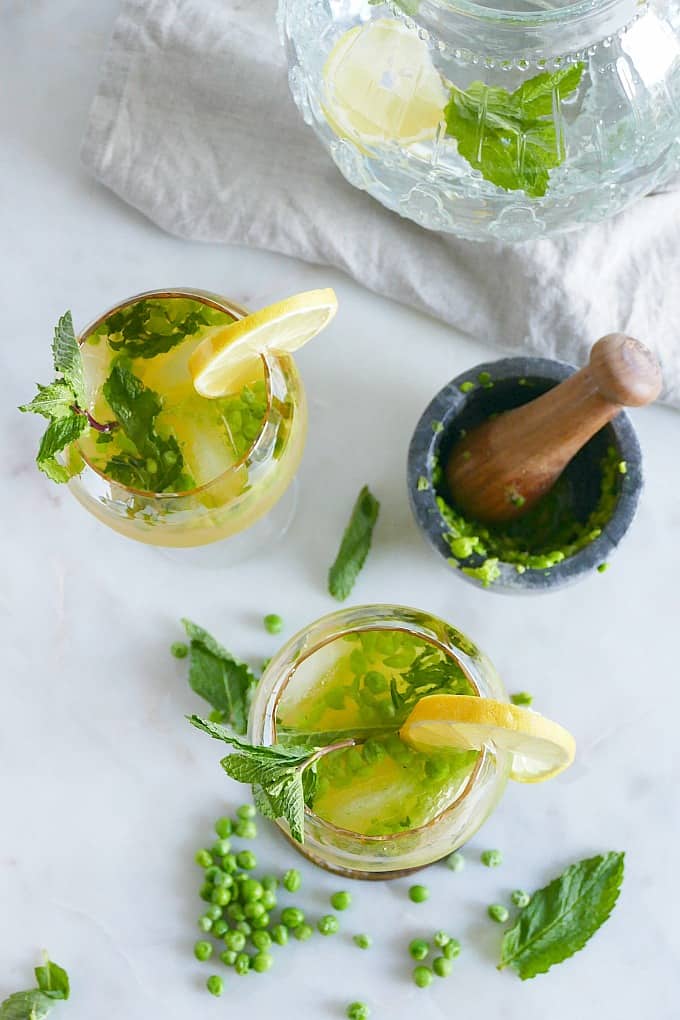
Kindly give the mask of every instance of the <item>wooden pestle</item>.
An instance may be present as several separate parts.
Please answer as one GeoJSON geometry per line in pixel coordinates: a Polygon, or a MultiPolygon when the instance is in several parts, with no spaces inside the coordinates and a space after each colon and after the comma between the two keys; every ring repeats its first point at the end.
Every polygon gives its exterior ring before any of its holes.
{"type": "Polygon", "coordinates": [[[523,515],[551,488],[567,465],[588,440],[626,406],[642,406],[655,400],[661,390],[662,380],[659,363],[651,351],[637,340],[615,332],[602,338],[593,345],[587,366],[531,402],[480,424],[454,446],[446,466],[446,476],[452,498],[465,514],[488,523],[508,521],[523,515]]]}

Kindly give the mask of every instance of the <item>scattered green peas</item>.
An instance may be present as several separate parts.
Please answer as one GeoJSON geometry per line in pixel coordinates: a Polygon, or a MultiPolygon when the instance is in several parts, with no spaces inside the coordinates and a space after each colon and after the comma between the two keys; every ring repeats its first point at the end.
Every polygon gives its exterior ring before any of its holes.
{"type": "Polygon", "coordinates": [[[289,939],[288,928],[283,924],[277,924],[272,927],[271,932],[271,937],[274,942],[279,945],[286,945],[289,939]]]}
{"type": "Polygon", "coordinates": [[[337,917],[331,914],[322,916],[317,923],[318,932],[325,936],[337,933],[339,929],[339,923],[337,917]]]}
{"type": "Polygon", "coordinates": [[[225,965],[229,966],[233,966],[238,954],[234,951],[227,949],[220,953],[220,959],[225,965]]]}
{"type": "Polygon", "coordinates": [[[207,979],[206,986],[210,993],[215,996],[221,996],[224,988],[224,983],[222,978],[217,975],[212,975],[207,979]]]}
{"type": "Polygon", "coordinates": [[[200,898],[209,903],[211,902],[213,887],[211,884],[206,882],[201,887],[199,891],[200,898]]]}
{"type": "Polygon", "coordinates": [[[452,973],[453,965],[451,960],[443,956],[433,959],[432,968],[434,974],[442,978],[448,977],[452,973]]]}
{"type": "Polygon", "coordinates": [[[245,920],[245,915],[242,904],[236,902],[232,902],[227,906],[226,911],[227,916],[232,920],[236,922],[243,921],[245,920]]]}
{"type": "Polygon", "coordinates": [[[269,970],[273,964],[273,958],[269,953],[260,952],[252,959],[252,966],[253,970],[259,973],[263,973],[269,970]]]}
{"type": "Polygon", "coordinates": [[[213,947],[211,943],[207,941],[202,940],[196,942],[194,946],[194,954],[197,960],[202,961],[200,962],[206,961],[210,958],[213,952],[213,947]]]}
{"type": "Polygon", "coordinates": [[[302,882],[302,877],[299,871],[295,869],[290,869],[283,875],[282,883],[285,889],[289,892],[295,892],[300,889],[302,882]]]}
{"type": "Polygon", "coordinates": [[[218,819],[214,827],[217,834],[220,839],[225,839],[231,835],[233,827],[231,818],[223,817],[218,819]]]}
{"type": "Polygon", "coordinates": [[[257,827],[253,821],[241,819],[236,824],[234,831],[234,835],[239,838],[246,839],[255,839],[257,835],[257,827]]]}
{"type": "Polygon", "coordinates": [[[206,933],[211,931],[213,926],[213,922],[211,918],[203,914],[198,920],[198,926],[200,930],[206,933]]]}
{"type": "Polygon", "coordinates": [[[278,879],[273,876],[266,876],[261,879],[261,883],[263,888],[266,892],[275,892],[278,887],[278,879]]]}
{"type": "Polygon", "coordinates": [[[501,865],[503,861],[502,853],[498,850],[494,849],[484,850],[480,855],[480,862],[487,867],[496,867],[501,865]]]}
{"type": "Polygon", "coordinates": [[[460,955],[461,949],[460,941],[452,937],[449,942],[442,948],[442,955],[447,959],[451,960],[456,958],[460,955]]]}
{"type": "Polygon", "coordinates": [[[240,932],[246,936],[250,936],[253,930],[252,926],[247,921],[243,920],[238,922],[235,927],[236,930],[240,932]]]}
{"type": "Polygon", "coordinates": [[[443,948],[451,941],[451,937],[443,931],[437,931],[433,937],[433,941],[435,945],[439,948],[443,948]]]}
{"type": "Polygon", "coordinates": [[[178,659],[182,659],[187,657],[189,649],[186,643],[177,641],[172,644],[170,650],[173,656],[178,659]]]}
{"type": "Polygon", "coordinates": [[[458,850],[450,855],[446,860],[446,864],[449,869],[455,872],[461,871],[464,867],[465,862],[462,854],[458,850]]]}
{"type": "Polygon", "coordinates": [[[248,878],[241,883],[241,899],[247,903],[261,900],[263,896],[264,890],[262,884],[255,879],[248,878]]]}
{"type": "Polygon", "coordinates": [[[518,889],[511,892],[511,900],[514,905],[515,906],[521,909],[525,907],[529,904],[531,899],[530,895],[523,890],[518,889]]]}
{"type": "Polygon", "coordinates": [[[504,905],[498,904],[493,904],[488,907],[487,912],[489,917],[494,921],[501,924],[507,922],[509,915],[508,909],[504,905]]]}
{"type": "Polygon", "coordinates": [[[370,1013],[369,1007],[364,1003],[357,1001],[348,1005],[346,1012],[346,1017],[350,1020],[368,1020],[370,1013]]]}
{"type": "Polygon", "coordinates": [[[233,879],[232,875],[217,868],[214,872],[212,879],[213,887],[223,886],[229,889],[233,884],[233,879]]]}
{"type": "Polygon", "coordinates": [[[223,838],[216,842],[210,850],[214,857],[222,857],[228,854],[231,849],[231,841],[227,838],[223,838]]]}
{"type": "Polygon", "coordinates": [[[409,952],[412,958],[417,961],[421,961],[425,959],[429,953],[430,947],[428,942],[421,938],[415,938],[409,945],[409,952]]]}
{"type": "Polygon", "coordinates": [[[251,851],[246,850],[239,852],[236,856],[236,861],[239,867],[245,870],[252,870],[256,868],[257,864],[257,860],[254,853],[251,851]]]}
{"type": "Polygon", "coordinates": [[[294,907],[286,907],[281,913],[281,921],[287,928],[294,929],[303,924],[305,918],[302,910],[294,907]]]}
{"type": "Polygon", "coordinates": [[[272,944],[272,938],[268,931],[260,930],[258,931],[254,931],[251,937],[251,941],[254,947],[261,951],[268,950],[272,944]]]}
{"type": "Polygon", "coordinates": [[[372,939],[369,935],[365,934],[358,934],[353,936],[353,941],[356,946],[363,950],[370,948],[372,944],[372,939]]]}
{"type": "Polygon", "coordinates": [[[230,889],[223,885],[213,887],[213,892],[211,897],[212,903],[220,907],[225,907],[230,903],[232,896],[230,889]]]}
{"type": "Polygon", "coordinates": [[[281,616],[277,614],[267,614],[263,619],[264,626],[267,632],[271,634],[277,634],[281,632],[284,626],[284,622],[281,616]]]}
{"type": "Polygon", "coordinates": [[[228,873],[232,873],[236,871],[238,867],[236,857],[233,853],[229,853],[223,857],[222,862],[222,869],[228,873]]]}
{"type": "Polygon", "coordinates": [[[251,925],[253,929],[264,929],[268,928],[270,921],[270,916],[266,911],[260,915],[256,917],[251,919],[251,925]]]}
{"type": "Polygon", "coordinates": [[[331,905],[335,910],[344,911],[350,906],[352,901],[351,894],[345,891],[340,891],[333,894],[330,898],[331,905]]]}
{"type": "Polygon", "coordinates": [[[195,855],[195,863],[201,867],[206,869],[213,865],[213,858],[209,850],[205,849],[199,849],[195,855]]]}
{"type": "Polygon", "coordinates": [[[215,922],[213,926],[212,933],[218,938],[222,938],[226,933],[229,929],[229,924],[221,918],[215,922]]]}
{"type": "Polygon", "coordinates": [[[266,910],[269,911],[273,909],[277,904],[277,900],[276,896],[274,892],[269,890],[264,890],[261,901],[266,910]]]}
{"type": "Polygon", "coordinates": [[[237,952],[241,952],[245,948],[246,940],[246,935],[240,931],[233,928],[224,935],[224,942],[227,949],[237,952]]]}
{"type": "Polygon", "coordinates": [[[533,701],[533,696],[527,692],[516,692],[510,696],[511,703],[517,706],[525,706],[527,707],[531,705],[533,701]]]}
{"type": "Polygon", "coordinates": [[[293,929],[293,936],[299,941],[307,941],[313,934],[313,930],[311,926],[307,924],[301,924],[293,929]]]}
{"type": "Polygon", "coordinates": [[[262,903],[257,901],[250,901],[245,903],[244,910],[245,916],[247,920],[251,921],[260,917],[266,912],[262,903]]]}
{"type": "Polygon", "coordinates": [[[413,969],[412,975],[414,983],[420,988],[428,987],[432,983],[433,975],[431,969],[423,965],[420,965],[413,969]]]}
{"type": "Polygon", "coordinates": [[[241,819],[253,819],[256,815],[256,808],[251,804],[243,804],[237,808],[236,815],[241,819]]]}
{"type": "Polygon", "coordinates": [[[247,974],[250,968],[250,957],[245,953],[239,953],[234,963],[234,968],[237,974],[243,975],[247,974]]]}
{"type": "Polygon", "coordinates": [[[413,903],[420,903],[424,902],[429,898],[430,894],[429,890],[426,886],[417,884],[409,888],[409,897],[413,903]]]}

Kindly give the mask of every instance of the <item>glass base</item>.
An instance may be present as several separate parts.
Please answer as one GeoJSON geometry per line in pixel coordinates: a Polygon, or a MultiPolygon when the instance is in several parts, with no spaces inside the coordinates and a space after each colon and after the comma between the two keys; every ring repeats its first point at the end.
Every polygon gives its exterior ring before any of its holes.
{"type": "Polygon", "coordinates": [[[297,507],[299,484],[297,478],[293,478],[291,483],[274,507],[250,527],[224,540],[206,545],[187,548],[156,547],[156,551],[164,557],[178,564],[203,569],[221,569],[236,566],[261,553],[266,551],[286,534],[294,518],[297,507]]]}

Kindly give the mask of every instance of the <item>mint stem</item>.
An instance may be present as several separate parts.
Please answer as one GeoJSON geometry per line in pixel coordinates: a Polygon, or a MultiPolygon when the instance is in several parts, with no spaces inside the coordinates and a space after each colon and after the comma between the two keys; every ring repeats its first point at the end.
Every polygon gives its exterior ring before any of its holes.
{"type": "Polygon", "coordinates": [[[90,412],[79,407],[77,404],[73,404],[72,409],[75,413],[86,416],[89,425],[98,432],[103,433],[110,433],[119,427],[119,422],[113,421],[102,423],[98,422],[90,413],[90,412]]]}

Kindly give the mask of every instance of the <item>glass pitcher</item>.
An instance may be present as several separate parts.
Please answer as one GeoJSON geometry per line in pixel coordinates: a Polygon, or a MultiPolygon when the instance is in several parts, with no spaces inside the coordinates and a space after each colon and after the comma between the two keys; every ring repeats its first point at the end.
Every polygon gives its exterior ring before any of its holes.
{"type": "Polygon", "coordinates": [[[667,181],[680,166],[680,8],[677,2],[618,0],[361,0],[280,0],[280,25],[287,48],[292,95],[306,122],[312,126],[345,177],[389,208],[429,228],[477,240],[521,241],[571,229],[612,215],[667,181]]]}

